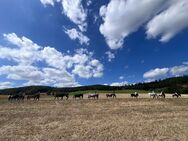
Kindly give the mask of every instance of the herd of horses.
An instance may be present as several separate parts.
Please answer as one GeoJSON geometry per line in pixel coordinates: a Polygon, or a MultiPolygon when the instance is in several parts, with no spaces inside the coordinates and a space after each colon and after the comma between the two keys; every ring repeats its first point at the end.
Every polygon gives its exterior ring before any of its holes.
{"type": "Polygon", "coordinates": [[[26,93],[20,93],[13,95],[9,95],[8,98],[9,101],[17,100],[18,101],[23,101],[24,99],[31,100],[31,99],[35,100],[39,100],[40,98],[40,92],[36,92],[38,93],[27,95],[24,94],[26,93]]]}
{"type": "MultiPolygon", "coordinates": [[[[152,93],[148,93],[150,97],[155,98],[166,98],[166,96],[164,92],[161,92],[160,94],[153,92],[152,93]]],[[[177,98],[181,97],[181,94],[180,93],[176,93],[172,94],[173,99],[175,97],[177,97],[177,98]]]]}
{"type": "MultiPolygon", "coordinates": [[[[41,96],[40,92],[38,92],[34,94],[26,95],[25,93],[21,93],[13,95],[9,95],[8,100],[11,101],[15,100],[18,101],[23,101],[25,99],[30,100],[34,100],[38,101],[40,98],[40,94],[41,96]]],[[[69,98],[69,93],[67,92],[61,93],[63,92],[53,92],[49,94],[53,96],[54,96],[54,100],[60,100],[58,99],[63,100],[65,98],[67,101],[69,98]]],[[[151,92],[152,93],[148,93],[149,97],[154,99],[155,98],[166,98],[166,96],[164,92],[159,93],[151,92]]],[[[94,93],[92,94],[88,94],[88,99],[99,99],[99,95],[98,93],[94,93]]],[[[73,95],[73,99],[82,99],[84,98],[84,94],[82,93],[78,93],[80,94],[75,94],[73,95]]],[[[116,98],[116,96],[115,92],[111,93],[106,94],[106,97],[109,98],[116,98]]],[[[136,91],[135,93],[131,93],[130,96],[131,97],[133,97],[138,98],[139,96],[139,95],[136,91]]],[[[176,93],[172,94],[173,99],[175,97],[179,98],[180,96],[181,98],[181,94],[177,93],[176,93]]]]}

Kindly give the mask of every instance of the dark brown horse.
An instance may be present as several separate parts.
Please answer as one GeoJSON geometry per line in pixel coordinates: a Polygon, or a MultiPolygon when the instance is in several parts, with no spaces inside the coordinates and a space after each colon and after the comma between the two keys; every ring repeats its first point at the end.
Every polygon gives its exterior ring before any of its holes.
{"type": "Polygon", "coordinates": [[[40,98],[40,92],[35,94],[29,95],[27,95],[27,100],[33,99],[34,100],[39,100],[40,98]]]}
{"type": "Polygon", "coordinates": [[[109,98],[109,97],[116,98],[116,94],[114,93],[110,93],[112,94],[106,94],[106,97],[109,98]]]}
{"type": "Polygon", "coordinates": [[[9,95],[8,100],[10,101],[14,100],[21,101],[19,100],[23,101],[25,97],[23,94],[17,94],[13,95],[9,95]]]}
{"type": "Polygon", "coordinates": [[[76,94],[72,96],[74,97],[72,98],[77,99],[75,98],[83,99],[83,94],[76,94]]]}
{"type": "Polygon", "coordinates": [[[94,99],[98,99],[99,98],[99,94],[89,94],[88,97],[88,99],[93,98],[94,99]]]}
{"type": "Polygon", "coordinates": [[[54,99],[59,99],[60,97],[62,101],[65,96],[67,101],[69,97],[69,93],[65,92],[53,92],[54,99]]]}

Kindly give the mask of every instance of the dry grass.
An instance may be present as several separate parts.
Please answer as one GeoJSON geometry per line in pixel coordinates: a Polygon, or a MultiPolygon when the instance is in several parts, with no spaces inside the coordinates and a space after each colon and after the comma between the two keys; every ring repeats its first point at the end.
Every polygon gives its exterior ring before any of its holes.
{"type": "Polygon", "coordinates": [[[4,141],[8,140],[15,141],[23,140],[24,141],[36,141],[40,140],[45,141],[47,140],[52,141],[60,140],[80,141],[87,140],[85,141],[96,140],[100,141],[109,140],[113,141],[126,140],[140,141],[147,140],[149,141],[154,140],[166,140],[173,141],[181,140],[179,141],[188,140],[188,98],[172,99],[157,99],[141,98],[137,99],[127,98],[110,99],[88,100],[77,100],[55,101],[51,98],[46,97],[38,102],[31,101],[19,102],[13,102],[11,103],[6,100],[0,100],[0,140],[4,141]]]}

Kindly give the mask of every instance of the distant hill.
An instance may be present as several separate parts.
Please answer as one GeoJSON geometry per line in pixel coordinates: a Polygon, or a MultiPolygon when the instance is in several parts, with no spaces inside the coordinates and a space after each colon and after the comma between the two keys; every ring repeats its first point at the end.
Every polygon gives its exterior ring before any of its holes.
{"type": "Polygon", "coordinates": [[[125,88],[131,89],[134,88],[134,89],[147,90],[163,91],[167,93],[172,93],[176,92],[183,93],[187,93],[188,95],[188,76],[184,76],[180,77],[177,77],[169,78],[162,80],[158,80],[153,82],[147,83],[139,83],[134,85],[130,85],[125,88]]]}
{"type": "Polygon", "coordinates": [[[12,88],[0,90],[0,94],[15,94],[21,92],[25,92],[29,94],[35,93],[39,91],[43,93],[47,93],[48,94],[53,91],[59,91],[73,92],[77,91],[96,90],[111,90],[109,91],[118,90],[126,90],[130,89],[139,90],[143,90],[150,91],[154,90],[160,92],[160,91],[164,91],[166,93],[172,93],[176,92],[183,93],[187,93],[188,95],[188,76],[184,76],[180,77],[177,77],[169,78],[162,80],[158,80],[153,82],[147,83],[140,83],[122,86],[114,86],[98,85],[82,86],[78,87],[74,87],[58,88],[46,86],[31,86],[15,88],[12,88]]]}

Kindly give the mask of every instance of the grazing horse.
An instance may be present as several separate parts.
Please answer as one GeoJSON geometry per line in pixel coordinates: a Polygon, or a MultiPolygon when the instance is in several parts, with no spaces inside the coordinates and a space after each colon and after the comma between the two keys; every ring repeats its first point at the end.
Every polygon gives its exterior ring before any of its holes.
{"type": "Polygon", "coordinates": [[[65,96],[67,101],[69,97],[69,93],[64,93],[66,92],[62,93],[57,92],[59,93],[55,92],[53,93],[54,99],[59,99],[60,97],[62,101],[63,100],[63,96],[64,98],[65,96]]]}
{"type": "Polygon", "coordinates": [[[158,98],[157,92],[156,94],[154,91],[152,93],[148,93],[149,96],[152,97],[154,98],[152,99],[157,98],[158,98]]]}
{"type": "Polygon", "coordinates": [[[16,94],[14,95],[9,95],[8,100],[10,101],[15,100],[19,101],[22,100],[23,102],[24,98],[24,95],[20,94],[16,94]]]}
{"type": "Polygon", "coordinates": [[[39,100],[40,98],[40,91],[39,93],[31,95],[27,95],[27,100],[33,99],[34,100],[39,100]]]}
{"type": "Polygon", "coordinates": [[[132,92],[131,97],[136,97],[137,99],[139,95],[136,91],[135,93],[133,93],[132,92]]]}
{"type": "Polygon", "coordinates": [[[98,99],[99,98],[99,94],[89,94],[88,97],[89,100],[91,98],[96,99],[94,98],[98,99]]]}
{"type": "Polygon", "coordinates": [[[109,97],[116,98],[116,94],[114,93],[110,93],[112,94],[106,94],[107,99],[109,97]]]}
{"type": "Polygon", "coordinates": [[[73,97],[74,99],[79,98],[79,99],[83,99],[83,94],[75,94],[73,97]]]}
{"type": "Polygon", "coordinates": [[[161,96],[161,98],[165,98],[166,96],[164,92],[162,92],[158,95],[159,99],[161,96]]]}
{"type": "Polygon", "coordinates": [[[181,98],[181,94],[177,93],[176,93],[172,94],[173,99],[175,97],[179,98],[180,96],[181,98]]]}

